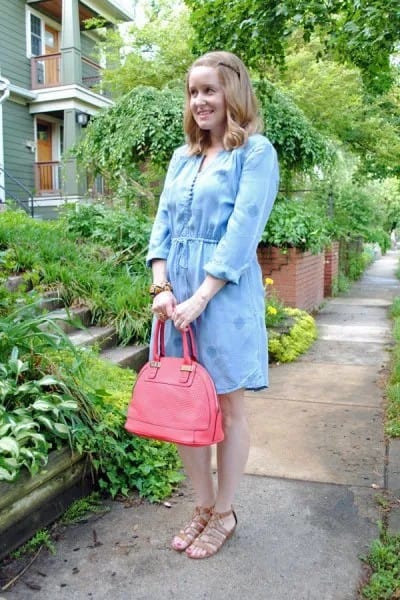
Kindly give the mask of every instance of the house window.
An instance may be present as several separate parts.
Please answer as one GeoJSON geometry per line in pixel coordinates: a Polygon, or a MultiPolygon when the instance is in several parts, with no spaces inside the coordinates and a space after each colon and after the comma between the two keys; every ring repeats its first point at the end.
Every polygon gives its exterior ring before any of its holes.
{"type": "Polygon", "coordinates": [[[31,13],[30,17],[31,33],[31,52],[32,56],[37,56],[42,54],[42,36],[41,19],[31,13]]]}

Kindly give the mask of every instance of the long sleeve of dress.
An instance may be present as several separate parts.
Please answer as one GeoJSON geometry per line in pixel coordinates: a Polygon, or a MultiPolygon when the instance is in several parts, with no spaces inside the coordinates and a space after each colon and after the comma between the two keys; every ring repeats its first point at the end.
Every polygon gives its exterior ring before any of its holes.
{"type": "Polygon", "coordinates": [[[167,202],[167,191],[168,185],[172,178],[178,157],[178,152],[175,151],[170,161],[166,176],[162,193],[160,197],[158,208],[152,228],[146,260],[146,265],[151,267],[151,261],[154,259],[167,259],[171,243],[171,233],[170,229],[167,202]]]}
{"type": "Polygon", "coordinates": [[[217,246],[211,260],[205,264],[204,269],[210,275],[237,284],[242,274],[248,267],[250,262],[255,257],[256,249],[269,216],[278,190],[279,174],[276,152],[272,145],[264,138],[258,139],[245,158],[233,210],[228,222],[227,229],[217,246]]]}

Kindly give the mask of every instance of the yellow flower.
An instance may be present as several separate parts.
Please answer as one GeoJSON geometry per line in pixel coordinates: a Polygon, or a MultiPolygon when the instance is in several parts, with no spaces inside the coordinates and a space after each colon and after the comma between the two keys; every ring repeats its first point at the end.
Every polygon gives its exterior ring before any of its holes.
{"type": "Polygon", "coordinates": [[[276,308],[272,306],[268,306],[267,311],[269,315],[275,315],[277,314],[277,310],[276,308]]]}
{"type": "Polygon", "coordinates": [[[264,281],[265,285],[273,285],[274,282],[272,278],[266,277],[264,281]]]}

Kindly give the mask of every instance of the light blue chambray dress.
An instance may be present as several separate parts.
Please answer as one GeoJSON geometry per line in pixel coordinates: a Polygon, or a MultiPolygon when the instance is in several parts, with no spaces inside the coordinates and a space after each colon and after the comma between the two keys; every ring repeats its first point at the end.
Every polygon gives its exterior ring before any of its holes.
{"type": "MultiPolygon", "coordinates": [[[[152,232],[147,257],[147,265],[154,259],[166,259],[168,276],[178,302],[188,299],[198,288],[207,274],[227,281],[226,285],[211,299],[205,310],[192,324],[197,341],[199,360],[211,374],[218,393],[226,393],[240,388],[259,389],[268,386],[267,338],[264,313],[265,309],[262,277],[256,254],[257,246],[273,205],[278,190],[279,174],[276,153],[270,142],[262,135],[256,134],[250,137],[246,145],[231,151],[222,151],[200,172],[202,156],[188,156],[187,145],[177,149],[171,159],[152,232]]],[[[169,319],[166,323],[166,355],[178,356],[182,354],[181,335],[169,319]]]]}

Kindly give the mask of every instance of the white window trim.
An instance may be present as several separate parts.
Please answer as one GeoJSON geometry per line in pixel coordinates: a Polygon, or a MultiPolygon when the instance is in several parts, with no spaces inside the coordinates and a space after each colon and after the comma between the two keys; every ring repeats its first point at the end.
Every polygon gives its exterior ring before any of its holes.
{"type": "Polygon", "coordinates": [[[41,39],[42,43],[41,54],[44,54],[45,42],[45,24],[60,32],[61,34],[61,28],[60,24],[53,20],[45,16],[41,13],[34,9],[26,5],[26,17],[25,21],[26,29],[26,54],[28,59],[33,57],[31,49],[31,14],[32,14],[41,20],[41,39]]]}

